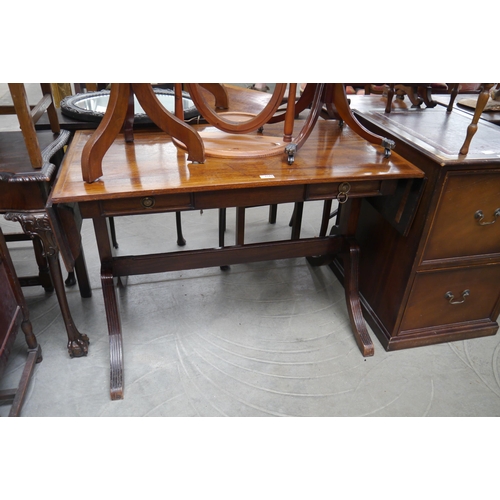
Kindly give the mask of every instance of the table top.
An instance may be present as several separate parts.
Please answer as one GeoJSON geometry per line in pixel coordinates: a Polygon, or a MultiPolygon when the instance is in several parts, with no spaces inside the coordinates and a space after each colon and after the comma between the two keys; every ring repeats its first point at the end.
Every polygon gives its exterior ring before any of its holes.
{"type": "MultiPolygon", "coordinates": [[[[361,138],[346,126],[341,130],[336,120],[326,121],[320,120],[304,145],[297,153],[293,164],[289,166],[285,153],[263,158],[221,158],[207,157],[205,164],[194,164],[187,161],[187,155],[173,143],[168,135],[160,131],[134,131],[134,143],[127,144],[121,133],[106,154],[102,162],[103,176],[99,180],[91,184],[83,182],[81,168],[81,152],[93,131],[77,131],[63,161],[59,177],[51,195],[51,203],[81,202],[119,198],[187,192],[208,191],[350,181],[385,180],[408,178],[423,178],[423,172],[395,152],[386,159],[382,147],[373,145],[361,138]]],[[[277,136],[282,135],[283,123],[265,126],[264,135],[277,136]]],[[[300,130],[303,122],[296,121],[294,131],[296,135],[300,130]]],[[[197,130],[211,130],[210,126],[197,126],[197,130]]]]}
{"type": "Polygon", "coordinates": [[[444,164],[467,165],[482,163],[500,163],[500,127],[486,121],[480,120],[477,130],[471,142],[468,154],[463,156],[458,153],[466,137],[468,127],[471,123],[472,115],[456,108],[449,114],[444,106],[413,108],[408,100],[393,99],[391,113],[385,113],[386,98],[379,96],[351,96],[351,108],[361,116],[380,127],[394,138],[396,142],[396,152],[398,139],[412,144],[434,160],[444,164]]]}

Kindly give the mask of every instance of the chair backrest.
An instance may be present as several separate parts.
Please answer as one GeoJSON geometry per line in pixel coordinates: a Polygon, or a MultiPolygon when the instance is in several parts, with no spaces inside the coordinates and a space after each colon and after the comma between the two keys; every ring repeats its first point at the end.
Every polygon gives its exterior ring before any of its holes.
{"type": "Polygon", "coordinates": [[[42,97],[36,105],[30,107],[25,87],[23,83],[8,83],[9,88],[13,103],[13,106],[0,106],[0,114],[16,114],[18,118],[20,127],[22,132],[32,167],[36,169],[43,167],[43,161],[40,147],[36,133],[35,124],[46,111],[48,115],[51,129],[53,133],[58,134],[60,130],[59,122],[52,95],[51,87],[49,83],[41,83],[42,97]]]}

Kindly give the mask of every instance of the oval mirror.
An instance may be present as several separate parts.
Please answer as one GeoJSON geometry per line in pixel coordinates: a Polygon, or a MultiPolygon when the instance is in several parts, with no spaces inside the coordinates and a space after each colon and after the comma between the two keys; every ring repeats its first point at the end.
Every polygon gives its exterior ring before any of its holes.
{"type": "MultiPolygon", "coordinates": [[[[99,122],[103,117],[107,107],[109,100],[110,91],[106,90],[83,93],[65,97],[60,104],[62,114],[71,118],[91,122],[99,122]]],[[[187,93],[183,93],[183,99],[184,119],[189,122],[192,121],[198,121],[200,114],[187,93]]],[[[169,111],[174,113],[175,105],[175,96],[173,90],[165,89],[155,89],[155,93],[162,104],[169,111]]],[[[134,97],[134,121],[137,123],[152,123],[135,96],[134,97]]]]}

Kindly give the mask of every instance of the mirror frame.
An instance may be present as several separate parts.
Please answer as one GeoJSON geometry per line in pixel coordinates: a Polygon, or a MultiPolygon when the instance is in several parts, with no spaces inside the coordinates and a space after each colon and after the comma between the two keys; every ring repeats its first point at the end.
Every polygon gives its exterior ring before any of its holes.
{"type": "MultiPolygon", "coordinates": [[[[101,90],[101,91],[81,93],[65,97],[60,104],[61,113],[66,116],[75,120],[97,123],[104,117],[104,112],[99,112],[84,109],[78,106],[79,102],[97,97],[101,97],[104,95],[110,95],[110,90],[101,90]]],[[[184,120],[187,122],[198,122],[202,119],[200,113],[194,105],[184,109],[184,120]]],[[[146,113],[135,113],[134,118],[134,123],[143,124],[148,124],[153,123],[146,113]]],[[[154,91],[157,96],[167,95],[175,98],[175,92],[172,90],[155,88],[154,91]]],[[[188,93],[183,92],[183,98],[193,102],[188,93]]],[[[174,113],[174,108],[167,110],[174,113]]]]}

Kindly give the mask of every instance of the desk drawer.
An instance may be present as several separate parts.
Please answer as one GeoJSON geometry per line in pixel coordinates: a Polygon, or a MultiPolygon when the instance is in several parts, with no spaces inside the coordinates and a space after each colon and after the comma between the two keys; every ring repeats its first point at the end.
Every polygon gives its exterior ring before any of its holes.
{"type": "Polygon", "coordinates": [[[445,182],[434,220],[424,252],[423,261],[437,259],[481,255],[485,254],[500,253],[500,170],[496,170],[489,173],[449,174],[445,182]],[[484,217],[480,218],[479,210],[484,217]]]}
{"type": "Polygon", "coordinates": [[[366,181],[344,182],[312,184],[307,187],[306,200],[317,200],[332,199],[338,196],[340,191],[347,192],[348,197],[365,197],[383,195],[387,195],[394,192],[397,184],[397,180],[375,181],[370,180],[366,181]]]}
{"type": "Polygon", "coordinates": [[[102,215],[109,216],[128,215],[150,213],[166,211],[180,210],[192,208],[192,201],[190,193],[179,193],[179,194],[151,196],[143,197],[134,197],[126,199],[106,200],[100,202],[100,210],[102,215]]]}
{"type": "Polygon", "coordinates": [[[488,319],[496,321],[499,311],[500,281],[500,264],[483,265],[417,273],[412,289],[401,326],[401,330],[412,330],[450,324],[488,319]]]}

